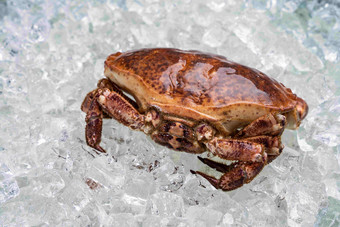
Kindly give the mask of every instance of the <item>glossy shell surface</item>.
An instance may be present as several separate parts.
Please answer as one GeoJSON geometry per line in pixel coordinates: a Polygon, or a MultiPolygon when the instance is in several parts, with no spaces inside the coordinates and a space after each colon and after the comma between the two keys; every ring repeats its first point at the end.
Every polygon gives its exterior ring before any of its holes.
{"type": "Polygon", "coordinates": [[[224,57],[195,51],[188,51],[166,48],[144,49],[110,55],[105,62],[105,75],[136,99],[142,112],[154,106],[164,113],[196,120],[249,122],[269,112],[288,112],[296,106],[296,95],[280,83],[259,71],[228,60],[224,57]]]}

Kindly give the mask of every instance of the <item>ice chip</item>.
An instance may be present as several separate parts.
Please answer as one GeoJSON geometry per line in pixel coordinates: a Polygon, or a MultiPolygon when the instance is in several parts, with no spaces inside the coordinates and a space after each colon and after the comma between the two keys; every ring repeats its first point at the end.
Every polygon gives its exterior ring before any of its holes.
{"type": "Polygon", "coordinates": [[[161,192],[153,194],[150,198],[149,198],[147,206],[146,212],[150,214],[156,215],[182,217],[184,212],[184,205],[182,197],[173,193],[165,192],[161,192]]]}
{"type": "Polygon", "coordinates": [[[111,223],[110,221],[109,226],[122,226],[137,227],[139,226],[137,221],[135,217],[132,214],[128,213],[122,213],[120,214],[115,214],[111,216],[111,223]]]}
{"type": "Polygon", "coordinates": [[[32,179],[32,184],[36,185],[35,186],[34,188],[35,193],[39,194],[45,197],[53,197],[63,189],[65,185],[65,183],[61,176],[56,172],[52,171],[44,171],[43,175],[38,175],[38,177],[32,179]]]}
{"type": "Polygon", "coordinates": [[[187,211],[185,217],[190,220],[190,224],[193,226],[216,226],[221,223],[223,215],[221,212],[211,209],[203,207],[197,206],[191,206],[187,211]]]}
{"type": "Polygon", "coordinates": [[[1,164],[0,169],[0,204],[2,204],[11,199],[14,198],[19,195],[20,191],[20,190],[17,183],[10,170],[5,164],[1,164]]]}
{"type": "Polygon", "coordinates": [[[222,224],[223,223],[225,225],[230,225],[234,224],[234,220],[233,216],[229,213],[225,213],[223,216],[222,224]]]}
{"type": "Polygon", "coordinates": [[[224,41],[225,41],[227,37],[227,33],[224,30],[221,24],[214,24],[214,26],[211,26],[205,33],[202,38],[202,40],[205,44],[210,46],[213,47],[217,47],[221,46],[224,41]]]}
{"type": "MultiPolygon", "coordinates": [[[[223,0],[212,0],[214,1],[209,1],[209,3],[207,5],[208,7],[217,12],[219,12],[223,11],[224,8],[226,4],[223,0]]],[[[232,2],[231,0],[230,2],[232,2]]]]}

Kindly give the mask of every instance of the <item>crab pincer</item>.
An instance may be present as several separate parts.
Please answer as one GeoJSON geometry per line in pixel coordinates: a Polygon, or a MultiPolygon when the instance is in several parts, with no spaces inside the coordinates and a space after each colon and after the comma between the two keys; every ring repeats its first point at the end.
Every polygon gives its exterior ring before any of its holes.
{"type": "Polygon", "coordinates": [[[215,188],[224,190],[225,191],[230,191],[242,186],[243,184],[248,183],[262,170],[266,163],[266,160],[259,162],[239,162],[227,165],[210,160],[210,159],[198,157],[200,161],[212,168],[216,169],[218,171],[223,173],[219,180],[215,178],[199,171],[195,171],[191,170],[191,173],[200,175],[209,181],[215,188]]]}

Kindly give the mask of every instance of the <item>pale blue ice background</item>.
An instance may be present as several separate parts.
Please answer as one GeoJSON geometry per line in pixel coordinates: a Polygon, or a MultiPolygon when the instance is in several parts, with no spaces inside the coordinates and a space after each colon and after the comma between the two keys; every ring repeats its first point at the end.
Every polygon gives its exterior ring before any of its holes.
{"type": "Polygon", "coordinates": [[[261,0],[255,1],[225,0],[177,0],[171,1],[149,0],[74,1],[34,0],[0,0],[0,226],[340,226],[340,220],[340,26],[340,2],[336,0],[261,0]],[[171,151],[155,144],[142,133],[133,131],[113,121],[106,120],[103,135],[103,145],[110,155],[97,156],[84,142],[84,115],[79,108],[84,96],[95,87],[97,80],[103,77],[103,61],[110,53],[145,47],[173,47],[206,51],[223,55],[233,60],[258,69],[282,82],[307,101],[310,107],[310,113],[298,131],[286,131],[282,137],[286,147],[282,155],[265,169],[252,183],[232,192],[217,191],[202,178],[190,174],[190,169],[213,172],[200,163],[194,155],[171,151]],[[86,183],[89,179],[98,182],[101,186],[92,191],[86,183]]]}

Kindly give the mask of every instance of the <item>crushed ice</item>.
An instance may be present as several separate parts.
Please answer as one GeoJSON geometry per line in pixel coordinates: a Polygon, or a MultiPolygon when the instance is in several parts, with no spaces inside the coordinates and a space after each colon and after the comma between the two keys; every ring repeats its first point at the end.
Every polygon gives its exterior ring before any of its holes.
{"type": "Polygon", "coordinates": [[[0,225],[51,226],[83,226],[87,225],[124,226],[262,226],[340,226],[340,180],[339,175],[340,157],[340,6],[336,1],[298,0],[276,1],[193,1],[189,0],[161,1],[156,0],[66,1],[5,0],[0,2],[0,134],[0,225]],[[272,163],[250,184],[229,193],[216,190],[202,178],[190,174],[189,169],[211,171],[198,161],[193,155],[171,151],[154,143],[142,133],[135,132],[113,121],[105,120],[103,132],[103,145],[110,154],[106,156],[97,156],[84,142],[84,115],[79,108],[84,96],[95,87],[96,81],[103,77],[103,62],[106,56],[114,52],[156,46],[201,50],[221,54],[233,60],[259,69],[281,81],[309,103],[310,113],[298,131],[286,131],[282,137],[286,147],[282,155],[272,163]]]}

